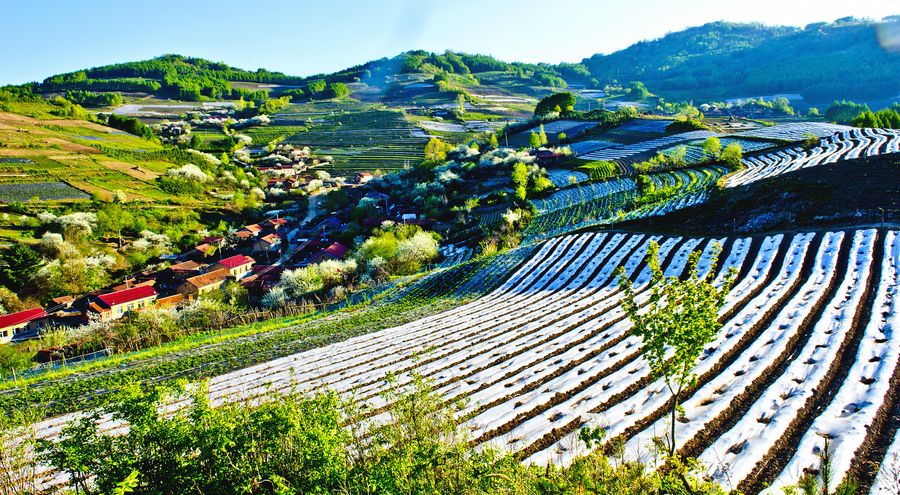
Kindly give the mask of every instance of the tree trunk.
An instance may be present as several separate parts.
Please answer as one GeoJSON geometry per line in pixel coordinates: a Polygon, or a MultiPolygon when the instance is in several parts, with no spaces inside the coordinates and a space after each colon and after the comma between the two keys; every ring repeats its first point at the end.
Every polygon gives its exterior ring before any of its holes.
{"type": "Polygon", "coordinates": [[[678,394],[674,394],[674,402],[672,407],[671,416],[670,448],[669,453],[670,457],[674,456],[676,448],[675,437],[676,419],[678,404],[678,394]]]}

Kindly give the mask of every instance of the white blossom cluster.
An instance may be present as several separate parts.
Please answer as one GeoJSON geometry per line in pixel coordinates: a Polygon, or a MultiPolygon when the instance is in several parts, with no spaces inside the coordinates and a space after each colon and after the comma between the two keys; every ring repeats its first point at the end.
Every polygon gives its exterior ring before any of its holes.
{"type": "Polygon", "coordinates": [[[210,179],[208,175],[196,165],[192,164],[186,164],[178,168],[172,168],[167,171],[168,175],[188,180],[192,180],[200,182],[206,182],[210,179]]]}

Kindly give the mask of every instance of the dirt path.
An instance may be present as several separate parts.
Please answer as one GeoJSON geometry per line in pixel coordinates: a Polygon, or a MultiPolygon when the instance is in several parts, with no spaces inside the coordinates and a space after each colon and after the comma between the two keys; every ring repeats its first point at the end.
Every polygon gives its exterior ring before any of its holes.
{"type": "Polygon", "coordinates": [[[322,193],[317,193],[309,196],[308,207],[308,211],[306,217],[301,221],[301,225],[305,225],[311,222],[317,215],[318,206],[321,199],[322,193]]]}

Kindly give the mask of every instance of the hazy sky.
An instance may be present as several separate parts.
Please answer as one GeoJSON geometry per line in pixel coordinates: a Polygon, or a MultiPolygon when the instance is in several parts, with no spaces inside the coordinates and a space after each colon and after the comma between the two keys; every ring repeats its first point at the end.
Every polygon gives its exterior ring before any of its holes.
{"type": "Polygon", "coordinates": [[[252,0],[155,0],[148,2],[128,0],[4,0],[0,43],[4,50],[0,65],[0,84],[40,80],[49,75],[104,64],[144,59],[167,53],[177,53],[216,60],[249,70],[263,67],[295,75],[329,72],[384,56],[392,56],[409,49],[452,50],[489,54],[508,61],[541,62],[576,62],[595,53],[609,53],[641,40],[657,38],[668,32],[718,20],[802,26],[812,22],[829,21],[846,16],[879,18],[900,13],[900,6],[889,0],[738,1],[706,0],[610,0],[578,1],[552,0],[358,0],[274,1],[252,0]]]}

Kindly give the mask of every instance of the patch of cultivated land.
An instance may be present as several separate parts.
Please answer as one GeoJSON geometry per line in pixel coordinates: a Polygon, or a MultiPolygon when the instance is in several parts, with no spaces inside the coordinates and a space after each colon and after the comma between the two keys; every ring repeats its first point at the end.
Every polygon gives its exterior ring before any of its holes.
{"type": "MultiPolygon", "coordinates": [[[[178,166],[157,157],[144,159],[145,153],[162,153],[163,149],[159,144],[98,124],[79,120],[39,119],[15,114],[0,112],[0,184],[24,184],[16,190],[45,187],[49,199],[82,199],[86,194],[110,199],[115,191],[124,191],[128,198],[146,201],[172,201],[176,199],[156,186],[156,178],[168,168],[178,166]],[[30,185],[63,182],[80,190],[78,194],[63,191],[59,186],[30,185]],[[51,193],[48,187],[57,187],[56,192],[51,193]]],[[[207,200],[184,198],[189,204],[207,200]]],[[[7,196],[12,198],[12,188],[7,196]]],[[[1,196],[0,201],[8,201],[1,196]]]]}
{"type": "MultiPolygon", "coordinates": [[[[848,129],[828,135],[818,141],[818,145],[809,149],[798,146],[789,147],[775,152],[755,155],[744,160],[743,164],[746,168],[728,179],[727,186],[733,187],[791,172],[812,167],[865,157],[900,153],[900,131],[892,129],[848,129]]],[[[792,127],[782,132],[799,132],[792,127]]],[[[767,129],[775,129],[780,126],[767,129]]]]}
{"type": "Polygon", "coordinates": [[[284,113],[275,116],[269,129],[276,129],[281,126],[304,126],[304,130],[290,134],[284,141],[300,146],[310,146],[321,156],[330,156],[334,158],[334,164],[323,168],[338,175],[363,171],[400,169],[406,164],[421,160],[427,137],[423,136],[420,129],[409,122],[401,111],[374,105],[351,103],[319,102],[292,106],[284,113]]]}
{"type": "MultiPolygon", "coordinates": [[[[210,379],[209,392],[212,403],[252,400],[282,391],[330,388],[369,401],[373,422],[382,412],[386,373],[397,374],[397,387],[409,381],[412,370],[430,377],[447,399],[467,399],[464,417],[475,442],[515,451],[528,463],[567,462],[580,453],[577,430],[584,425],[603,426],[609,437],[624,440],[626,457],[655,462],[646,456],[653,437],[665,429],[668,396],[663,383],[653,380],[640,354],[640,340],[628,334],[630,324],[622,310],[614,270],[622,265],[635,282],[639,300],[645,302],[650,273],[643,259],[651,239],[660,243],[663,268],[668,276],[683,276],[690,251],[701,250],[700,273],[709,272],[714,243],[723,245],[722,266],[715,268],[715,283],[722,283],[726,268],[735,267],[740,275],[720,314],[724,326],[695,369],[700,378],[686,395],[686,415],[679,424],[678,448],[684,453],[700,456],[708,465],[710,477],[755,494],[766,486],[795,482],[803,469],[815,466],[820,432],[828,433],[835,448],[834,474],[838,479],[870,458],[861,449],[888,428],[881,419],[893,406],[894,396],[884,393],[895,370],[900,346],[894,333],[897,310],[894,294],[900,280],[900,235],[894,230],[861,229],[714,239],[654,236],[622,233],[590,233],[548,240],[498,288],[474,302],[425,318],[246,368],[210,379]]],[[[63,417],[40,424],[41,436],[55,436],[63,417]]],[[[112,431],[123,426],[109,421],[103,427],[112,431]]]]}
{"type": "Polygon", "coordinates": [[[24,202],[36,197],[42,200],[88,199],[91,197],[84,192],[69,185],[63,182],[37,182],[35,183],[0,184],[0,202],[24,202]]]}

